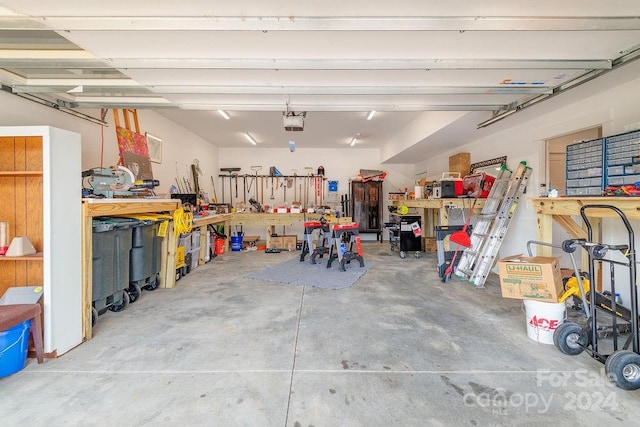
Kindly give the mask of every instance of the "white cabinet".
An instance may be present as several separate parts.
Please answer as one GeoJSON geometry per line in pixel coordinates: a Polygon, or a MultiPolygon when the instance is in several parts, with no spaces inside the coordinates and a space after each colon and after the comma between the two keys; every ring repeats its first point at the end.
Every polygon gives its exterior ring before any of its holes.
{"type": "Polygon", "coordinates": [[[81,234],[82,218],[81,195],[82,188],[81,171],[81,139],[79,134],[48,126],[12,126],[0,128],[0,221],[9,221],[11,237],[28,235],[38,253],[34,256],[9,258],[0,256],[0,294],[12,286],[43,285],[44,324],[44,352],[57,357],[82,343],[82,243],[81,234]]]}

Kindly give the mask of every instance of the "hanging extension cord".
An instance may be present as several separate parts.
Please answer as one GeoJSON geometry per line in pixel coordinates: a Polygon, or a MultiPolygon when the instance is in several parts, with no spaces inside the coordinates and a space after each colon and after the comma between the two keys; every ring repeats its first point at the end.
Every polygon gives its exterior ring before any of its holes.
{"type": "Polygon", "coordinates": [[[174,222],[174,232],[176,236],[189,233],[192,229],[193,219],[193,215],[191,211],[183,208],[175,209],[173,218],[174,222]]]}

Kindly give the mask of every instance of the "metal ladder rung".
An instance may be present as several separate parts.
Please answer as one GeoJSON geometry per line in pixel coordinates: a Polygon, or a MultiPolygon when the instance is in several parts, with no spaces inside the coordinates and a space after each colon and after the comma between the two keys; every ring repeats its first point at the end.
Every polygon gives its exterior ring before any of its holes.
{"type": "Polygon", "coordinates": [[[474,236],[485,238],[489,237],[492,235],[488,233],[475,233],[474,236]]]}

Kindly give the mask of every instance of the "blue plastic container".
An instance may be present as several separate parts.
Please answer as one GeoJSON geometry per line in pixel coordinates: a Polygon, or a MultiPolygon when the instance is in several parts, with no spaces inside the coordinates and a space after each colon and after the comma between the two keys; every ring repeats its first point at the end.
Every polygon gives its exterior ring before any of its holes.
{"type": "Polygon", "coordinates": [[[243,236],[241,235],[234,235],[236,236],[231,236],[231,250],[234,251],[240,251],[242,250],[243,240],[243,236]]]}
{"type": "Polygon", "coordinates": [[[31,320],[26,321],[0,333],[0,378],[8,376],[21,370],[26,366],[27,358],[27,353],[31,320]]]}

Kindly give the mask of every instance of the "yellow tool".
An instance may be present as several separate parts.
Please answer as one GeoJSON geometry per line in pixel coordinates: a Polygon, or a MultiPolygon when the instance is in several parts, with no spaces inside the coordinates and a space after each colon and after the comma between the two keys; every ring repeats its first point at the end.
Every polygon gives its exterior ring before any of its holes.
{"type": "MultiPolygon", "coordinates": [[[[565,285],[565,291],[560,297],[558,301],[563,302],[571,296],[581,297],[580,289],[577,277],[573,276],[568,279],[565,285]]],[[[581,277],[582,284],[584,291],[585,295],[589,292],[590,288],[590,281],[582,275],[581,277]]]]}
{"type": "Polygon", "coordinates": [[[401,205],[397,207],[397,213],[400,215],[406,215],[408,212],[408,207],[403,205],[401,205]]]}

